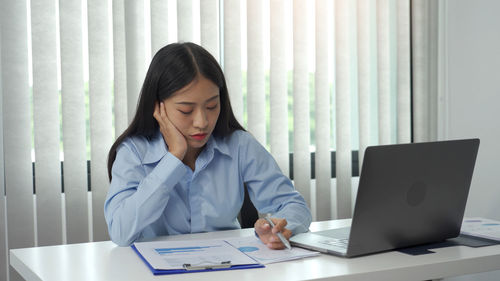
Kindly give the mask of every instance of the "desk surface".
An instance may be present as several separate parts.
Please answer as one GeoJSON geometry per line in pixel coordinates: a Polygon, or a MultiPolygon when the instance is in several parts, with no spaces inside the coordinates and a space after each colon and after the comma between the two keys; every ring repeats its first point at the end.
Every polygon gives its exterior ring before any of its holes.
{"type": "MultiPolygon", "coordinates": [[[[191,280],[195,279],[212,280],[328,280],[427,280],[495,270],[500,270],[500,245],[478,248],[458,246],[436,249],[436,253],[419,256],[412,256],[395,251],[349,259],[323,254],[317,257],[266,265],[266,268],[212,272],[154,276],[130,247],[119,247],[110,241],[17,249],[10,250],[10,264],[27,280],[108,280],[191,280]]],[[[198,234],[193,234],[163,237],[160,239],[169,240],[203,239],[247,236],[253,234],[253,229],[244,229],[198,234]]],[[[348,225],[351,220],[338,220],[334,221],[313,222],[310,229],[315,231],[333,227],[342,227],[348,225]]]]}

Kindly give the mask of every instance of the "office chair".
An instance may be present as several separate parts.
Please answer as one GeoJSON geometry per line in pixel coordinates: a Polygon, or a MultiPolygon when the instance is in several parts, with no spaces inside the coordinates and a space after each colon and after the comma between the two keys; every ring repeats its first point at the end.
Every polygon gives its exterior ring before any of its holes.
{"type": "Polygon", "coordinates": [[[258,212],[253,204],[250,199],[246,185],[244,187],[245,194],[244,195],[244,201],[240,210],[240,212],[238,216],[239,221],[242,228],[253,228],[256,221],[259,217],[258,212]]]}

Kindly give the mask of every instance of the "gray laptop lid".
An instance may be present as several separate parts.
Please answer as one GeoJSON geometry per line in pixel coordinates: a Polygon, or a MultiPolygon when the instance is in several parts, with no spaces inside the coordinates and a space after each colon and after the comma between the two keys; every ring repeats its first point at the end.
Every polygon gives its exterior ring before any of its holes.
{"type": "Polygon", "coordinates": [[[349,238],[346,256],[350,257],[445,240],[459,235],[479,145],[479,139],[460,140],[377,146],[368,147],[365,153],[349,238]]]}

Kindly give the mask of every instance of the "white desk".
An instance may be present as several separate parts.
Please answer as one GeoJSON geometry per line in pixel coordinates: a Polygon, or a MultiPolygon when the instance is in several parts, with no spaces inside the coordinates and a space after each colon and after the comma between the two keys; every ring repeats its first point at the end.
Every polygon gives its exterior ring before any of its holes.
{"type": "MultiPolygon", "coordinates": [[[[10,264],[27,280],[104,280],[108,281],[147,280],[288,280],[427,280],[496,270],[500,270],[500,245],[478,248],[459,246],[437,249],[435,254],[412,256],[397,252],[391,252],[349,259],[326,255],[267,265],[265,268],[155,276],[150,271],[130,247],[119,247],[110,241],[101,242],[17,249],[10,250],[10,264]]],[[[253,235],[253,229],[246,229],[174,236],[160,238],[167,240],[173,240],[217,238],[253,235]]],[[[349,223],[349,219],[336,221],[316,222],[311,225],[311,230],[315,231],[334,226],[341,227],[349,223]]]]}

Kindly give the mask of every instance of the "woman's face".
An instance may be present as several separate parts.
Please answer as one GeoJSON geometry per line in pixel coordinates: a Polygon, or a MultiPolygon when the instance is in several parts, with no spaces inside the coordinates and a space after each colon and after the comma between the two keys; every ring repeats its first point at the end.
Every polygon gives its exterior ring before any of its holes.
{"type": "Polygon", "coordinates": [[[168,98],[164,100],[164,103],[168,117],[173,124],[182,134],[186,138],[188,147],[193,149],[202,148],[208,140],[214,129],[220,113],[220,104],[219,89],[215,83],[200,75],[197,78],[183,88],[175,92],[168,98]]]}

